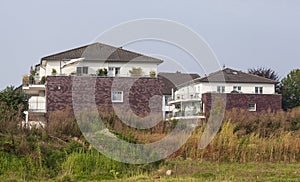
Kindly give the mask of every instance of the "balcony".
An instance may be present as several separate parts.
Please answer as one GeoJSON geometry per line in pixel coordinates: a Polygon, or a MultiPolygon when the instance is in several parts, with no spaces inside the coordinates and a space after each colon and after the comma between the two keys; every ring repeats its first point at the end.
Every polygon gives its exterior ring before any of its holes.
{"type": "Polygon", "coordinates": [[[31,95],[40,95],[40,93],[45,91],[46,88],[44,82],[45,84],[45,78],[43,78],[40,82],[37,76],[37,78],[32,77],[29,75],[25,75],[23,78],[23,86],[22,88],[26,94],[31,95]]]}
{"type": "Polygon", "coordinates": [[[183,102],[188,102],[201,101],[201,97],[199,93],[195,93],[193,94],[186,94],[176,95],[176,98],[174,99],[170,98],[168,101],[169,106],[171,104],[173,104],[183,102]]]}
{"type": "Polygon", "coordinates": [[[177,112],[169,119],[173,119],[171,120],[176,119],[205,119],[205,118],[204,114],[195,113],[185,112],[177,112]]]}

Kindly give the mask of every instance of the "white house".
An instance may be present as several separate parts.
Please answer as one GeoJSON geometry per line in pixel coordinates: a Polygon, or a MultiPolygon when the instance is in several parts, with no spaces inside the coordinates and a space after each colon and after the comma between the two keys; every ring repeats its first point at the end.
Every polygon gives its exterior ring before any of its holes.
{"type": "Polygon", "coordinates": [[[53,70],[55,70],[57,75],[92,75],[90,76],[96,75],[98,70],[102,68],[108,71],[108,76],[116,76],[127,77],[132,75],[130,70],[141,68],[141,76],[150,76],[150,73],[153,72],[157,73],[157,66],[163,62],[162,60],[154,58],[119,48],[97,42],[89,45],[69,50],[59,53],[48,56],[41,59],[41,64],[37,66],[39,74],[40,80],[43,76],[54,75],[53,70]]]}
{"type": "Polygon", "coordinates": [[[26,113],[30,115],[29,120],[39,120],[46,114],[45,79],[46,77],[51,75],[64,76],[95,76],[120,77],[130,77],[134,76],[149,77],[157,77],[157,66],[164,61],[154,58],[119,48],[97,42],[92,44],[69,50],[48,56],[42,58],[39,64],[35,66],[35,75],[25,75],[23,79],[23,90],[28,95],[29,109],[26,113]],[[101,70],[102,73],[98,72],[101,70]]]}
{"type": "Polygon", "coordinates": [[[234,94],[232,93],[241,94],[275,94],[275,85],[278,81],[271,80],[266,78],[251,74],[246,73],[228,68],[218,71],[207,76],[202,78],[199,78],[181,85],[181,86],[177,91],[172,94],[173,96],[169,102],[169,105],[176,105],[177,109],[173,110],[173,116],[177,117],[191,118],[195,117],[197,118],[201,118],[204,111],[204,104],[206,104],[202,102],[202,95],[206,93],[213,93],[234,94]]]}
{"type": "Polygon", "coordinates": [[[164,72],[159,73],[158,76],[162,81],[163,83],[162,89],[163,99],[162,105],[163,117],[165,119],[169,117],[172,113],[175,108],[175,105],[169,105],[168,103],[171,98],[173,98],[173,95],[174,91],[177,91],[178,87],[183,84],[190,81],[201,77],[197,74],[190,74],[182,73],[177,71],[177,72],[174,73],[164,72]]]}

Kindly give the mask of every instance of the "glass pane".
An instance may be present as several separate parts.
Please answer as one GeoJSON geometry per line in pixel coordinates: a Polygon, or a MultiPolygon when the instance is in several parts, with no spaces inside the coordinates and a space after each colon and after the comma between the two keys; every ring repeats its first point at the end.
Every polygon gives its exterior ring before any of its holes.
{"type": "Polygon", "coordinates": [[[88,74],[88,67],[83,67],[83,74],[88,74]]]}
{"type": "Polygon", "coordinates": [[[77,75],[80,75],[78,76],[82,75],[82,67],[77,67],[77,75]]]}
{"type": "Polygon", "coordinates": [[[120,91],[113,91],[112,94],[112,101],[122,101],[123,93],[120,91]]]}
{"type": "Polygon", "coordinates": [[[120,68],[118,67],[119,68],[115,68],[115,73],[116,75],[120,74],[120,68]]]}

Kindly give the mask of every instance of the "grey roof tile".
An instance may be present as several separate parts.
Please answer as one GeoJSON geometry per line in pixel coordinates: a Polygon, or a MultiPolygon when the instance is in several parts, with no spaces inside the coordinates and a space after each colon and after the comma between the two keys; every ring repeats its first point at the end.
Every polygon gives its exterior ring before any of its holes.
{"type": "Polygon", "coordinates": [[[198,79],[195,80],[195,82],[216,82],[235,83],[263,83],[274,84],[278,83],[277,81],[273,80],[263,77],[252,74],[239,71],[229,68],[225,68],[225,69],[212,73],[209,75],[205,77],[198,79]]]}
{"type": "Polygon", "coordinates": [[[159,59],[147,56],[137,53],[120,48],[115,47],[101,43],[97,42],[92,44],[72,49],[51,55],[42,58],[41,60],[45,60],[49,61],[54,60],[58,61],[63,60],[67,60],[79,58],[85,58],[85,60],[91,60],[112,61],[125,62],[134,61],[138,61],[151,62],[162,63],[163,61],[159,59]]]}
{"type": "Polygon", "coordinates": [[[171,91],[173,87],[174,91],[178,89],[181,84],[192,81],[193,80],[201,77],[197,74],[190,74],[178,72],[172,73],[171,73],[162,72],[158,74],[158,77],[162,79],[163,85],[163,94],[166,95],[171,95],[171,91]]]}

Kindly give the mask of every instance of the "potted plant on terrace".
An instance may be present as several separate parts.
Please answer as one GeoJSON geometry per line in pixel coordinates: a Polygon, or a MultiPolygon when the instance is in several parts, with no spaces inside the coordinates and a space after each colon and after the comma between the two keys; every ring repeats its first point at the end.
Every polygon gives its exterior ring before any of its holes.
{"type": "Polygon", "coordinates": [[[129,71],[132,77],[133,76],[142,76],[142,69],[139,67],[134,67],[130,70],[129,71]]]}
{"type": "Polygon", "coordinates": [[[97,76],[107,76],[107,74],[108,72],[106,68],[100,68],[102,69],[98,69],[97,72],[97,76]]]}
{"type": "Polygon", "coordinates": [[[23,86],[28,86],[29,84],[29,77],[30,76],[26,75],[24,76],[23,77],[23,86]]]}
{"type": "Polygon", "coordinates": [[[44,75],[41,79],[41,84],[45,84],[46,82],[46,77],[44,75]]]}
{"type": "Polygon", "coordinates": [[[57,72],[56,69],[53,68],[52,71],[52,75],[55,76],[56,76],[57,72]]]}
{"type": "Polygon", "coordinates": [[[154,71],[150,71],[149,74],[151,78],[154,78],[156,76],[156,72],[154,71]]]}

